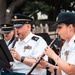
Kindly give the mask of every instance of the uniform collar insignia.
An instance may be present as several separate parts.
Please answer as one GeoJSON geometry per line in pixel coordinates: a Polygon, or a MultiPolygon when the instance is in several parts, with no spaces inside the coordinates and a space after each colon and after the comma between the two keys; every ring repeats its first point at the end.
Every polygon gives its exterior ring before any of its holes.
{"type": "Polygon", "coordinates": [[[36,41],[40,38],[39,37],[33,36],[32,39],[36,41]]]}
{"type": "Polygon", "coordinates": [[[36,36],[35,40],[37,41],[38,39],[36,36]]]}

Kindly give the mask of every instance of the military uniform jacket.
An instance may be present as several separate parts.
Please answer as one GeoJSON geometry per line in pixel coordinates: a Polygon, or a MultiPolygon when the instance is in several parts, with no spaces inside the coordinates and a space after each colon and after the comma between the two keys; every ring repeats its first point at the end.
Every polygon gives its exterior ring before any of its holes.
{"type": "MultiPolygon", "coordinates": [[[[44,52],[44,48],[48,45],[47,44],[43,38],[39,36],[35,35],[30,32],[30,34],[22,41],[20,41],[20,40],[16,42],[15,46],[15,50],[22,56],[24,56],[28,58],[36,58],[44,52]]],[[[14,60],[13,67],[13,71],[15,72],[24,73],[28,73],[30,69],[30,66],[26,65],[26,64],[19,62],[21,61],[14,60]]],[[[34,72],[33,70],[32,74],[41,75],[46,75],[46,71],[47,70],[43,69],[37,68],[39,69],[34,69],[34,72]]],[[[48,57],[47,56],[43,57],[46,58],[44,59],[48,61],[48,57]]]]}

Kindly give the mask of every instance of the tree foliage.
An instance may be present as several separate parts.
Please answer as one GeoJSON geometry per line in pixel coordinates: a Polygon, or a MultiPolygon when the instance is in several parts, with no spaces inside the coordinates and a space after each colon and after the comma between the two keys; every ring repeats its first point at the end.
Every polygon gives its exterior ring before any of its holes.
{"type": "Polygon", "coordinates": [[[11,0],[13,2],[9,2],[10,4],[7,3],[9,0],[0,0],[0,6],[1,4],[0,8],[1,7],[3,6],[4,10],[1,8],[0,9],[1,9],[0,14],[1,12],[0,17],[1,15],[0,19],[0,23],[10,23],[10,20],[13,13],[15,9],[19,6],[24,2],[27,0],[12,0],[14,1],[11,0]],[[2,21],[1,19],[2,17],[2,21]],[[5,5],[6,5],[6,6],[5,7],[5,5]],[[3,13],[2,14],[2,12],[3,12],[3,13]],[[2,15],[4,16],[1,16],[2,15]]]}
{"type": "Polygon", "coordinates": [[[38,13],[40,10],[43,14],[47,14],[47,16],[49,11],[50,11],[49,5],[47,4],[43,1],[35,1],[31,2],[29,1],[27,2],[26,2],[24,7],[23,10],[24,12],[22,13],[26,14],[30,14],[38,10],[38,13]]]}
{"type": "Polygon", "coordinates": [[[65,11],[70,10],[68,11],[73,11],[74,10],[75,12],[75,0],[0,0],[0,23],[2,23],[6,22],[6,23],[10,22],[10,19],[13,13],[21,13],[25,14],[30,15],[30,14],[35,16],[37,20],[37,17],[36,12],[37,14],[40,10],[43,14],[47,14],[49,18],[50,21],[54,21],[59,12],[63,10],[65,11]]]}

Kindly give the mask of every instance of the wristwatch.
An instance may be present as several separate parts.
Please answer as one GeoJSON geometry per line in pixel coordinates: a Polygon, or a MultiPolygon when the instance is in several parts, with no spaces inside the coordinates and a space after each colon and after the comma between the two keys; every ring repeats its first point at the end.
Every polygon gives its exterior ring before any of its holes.
{"type": "Polygon", "coordinates": [[[21,62],[23,62],[25,58],[25,56],[22,56],[21,58],[21,62]]]}

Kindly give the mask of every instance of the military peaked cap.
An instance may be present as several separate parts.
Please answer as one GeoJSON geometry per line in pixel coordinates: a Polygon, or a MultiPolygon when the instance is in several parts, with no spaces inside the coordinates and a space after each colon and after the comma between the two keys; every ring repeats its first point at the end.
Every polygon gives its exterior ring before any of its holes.
{"type": "Polygon", "coordinates": [[[72,24],[74,24],[75,22],[75,13],[73,12],[63,12],[59,13],[56,19],[56,23],[52,26],[56,26],[61,23],[72,24]]]}
{"type": "Polygon", "coordinates": [[[15,27],[21,26],[25,24],[32,24],[30,23],[34,20],[32,18],[22,14],[14,14],[12,17],[11,21],[13,22],[15,27]]]}
{"type": "Polygon", "coordinates": [[[9,33],[10,31],[14,29],[13,24],[1,24],[1,29],[3,33],[9,33]]]}

